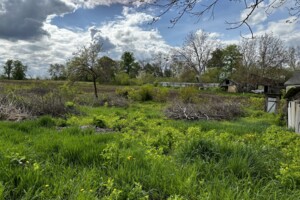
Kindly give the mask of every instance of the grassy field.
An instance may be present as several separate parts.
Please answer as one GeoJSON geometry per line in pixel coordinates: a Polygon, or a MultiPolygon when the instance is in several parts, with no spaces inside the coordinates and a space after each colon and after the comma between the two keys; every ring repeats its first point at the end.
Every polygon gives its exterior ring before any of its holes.
{"type": "MultiPolygon", "coordinates": [[[[264,113],[261,96],[254,95],[230,95],[222,93],[202,91],[196,95],[219,97],[249,103],[244,105],[245,115],[234,119],[218,121],[196,120],[191,121],[170,119],[165,116],[165,109],[170,105],[170,101],[142,100],[137,101],[131,100],[126,107],[110,106],[108,102],[100,106],[92,106],[85,104],[79,104],[74,100],[72,106],[77,110],[61,117],[42,116],[32,119],[19,122],[0,121],[0,199],[130,199],[221,199],[291,199],[295,200],[300,199],[300,137],[283,126],[279,126],[280,122],[278,115],[264,113]]],[[[18,82],[10,83],[1,82],[2,91],[31,88],[42,84],[60,87],[65,83],[54,82],[22,83],[18,82]]],[[[88,97],[92,91],[91,83],[77,83],[75,94],[71,95],[75,100],[79,95],[88,97]]],[[[112,94],[125,87],[107,86],[100,86],[100,93],[105,95],[112,94]]],[[[172,90],[172,99],[174,94],[177,90],[172,90]]]]}

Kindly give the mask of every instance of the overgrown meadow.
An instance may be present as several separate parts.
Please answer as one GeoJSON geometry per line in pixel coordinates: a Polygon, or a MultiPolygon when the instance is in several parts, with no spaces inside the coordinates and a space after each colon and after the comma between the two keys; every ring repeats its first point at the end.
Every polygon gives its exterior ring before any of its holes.
{"type": "Polygon", "coordinates": [[[300,199],[300,137],[291,130],[286,129],[283,114],[270,114],[263,112],[264,96],[246,94],[229,94],[218,91],[200,91],[194,88],[177,89],[156,87],[151,85],[131,87],[101,86],[99,100],[94,100],[91,83],[80,83],[69,85],[63,82],[35,82],[26,81],[22,82],[1,82],[0,163],[0,199],[114,199],[166,199],[170,200],[193,199],[300,199]]]}

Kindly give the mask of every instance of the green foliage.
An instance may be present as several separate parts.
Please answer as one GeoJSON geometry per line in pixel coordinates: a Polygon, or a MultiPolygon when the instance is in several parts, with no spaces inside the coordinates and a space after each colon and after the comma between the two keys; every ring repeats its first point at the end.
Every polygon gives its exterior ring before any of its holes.
{"type": "Polygon", "coordinates": [[[26,72],[28,67],[22,64],[22,62],[18,60],[15,60],[13,63],[14,66],[12,70],[12,78],[16,80],[24,80],[26,77],[26,72]]]}
{"type": "Polygon", "coordinates": [[[111,83],[113,80],[115,76],[115,74],[117,70],[117,63],[113,60],[110,58],[106,56],[104,56],[97,60],[98,63],[97,70],[99,70],[101,74],[102,75],[98,77],[98,81],[101,83],[111,83]]]}
{"type": "Polygon", "coordinates": [[[272,147],[277,149],[281,152],[284,159],[280,163],[280,169],[276,177],[285,185],[289,187],[300,187],[300,164],[299,166],[300,158],[299,149],[300,141],[300,137],[294,133],[275,126],[271,126],[266,132],[266,133],[263,137],[264,142],[272,147]]]}
{"type": "MultiPolygon", "coordinates": [[[[153,100],[149,102],[136,102],[125,108],[104,106],[98,107],[80,106],[76,104],[85,115],[67,115],[65,119],[55,119],[49,116],[16,123],[12,122],[0,122],[0,199],[154,199],[298,199],[300,195],[299,172],[299,152],[300,140],[298,135],[276,125],[276,115],[262,113],[255,116],[250,115],[233,121],[190,121],[166,119],[163,113],[166,103],[156,103],[155,94],[152,93],[153,100]],[[115,132],[95,132],[95,128],[81,129],[82,125],[95,127],[91,124],[111,129],[115,132]]],[[[143,88],[118,88],[119,95],[127,96],[131,92],[157,91],[165,88],[160,88],[147,85],[143,88]]],[[[228,100],[222,96],[224,101],[234,100],[236,102],[244,101],[241,96],[237,98],[230,96],[228,100]]],[[[200,100],[204,102],[203,93],[200,93],[200,100]]]]}
{"type": "Polygon", "coordinates": [[[75,106],[74,102],[69,101],[68,100],[65,104],[66,107],[70,109],[73,109],[75,106]]]}
{"type": "Polygon", "coordinates": [[[179,96],[182,101],[186,103],[193,102],[197,101],[198,97],[199,91],[196,87],[183,87],[185,88],[181,88],[179,92],[179,96]]]}
{"type": "Polygon", "coordinates": [[[7,60],[4,66],[3,65],[4,71],[4,75],[7,79],[11,79],[11,78],[15,80],[24,80],[26,77],[26,72],[28,67],[24,65],[23,64],[21,61],[17,60],[7,60]]]}
{"type": "Polygon", "coordinates": [[[117,90],[116,93],[132,100],[137,101],[142,101],[142,102],[146,101],[165,102],[166,102],[169,96],[169,90],[168,88],[164,88],[154,87],[153,85],[147,84],[149,85],[144,85],[137,89],[130,88],[128,87],[121,89],[117,90]]]}
{"type": "Polygon", "coordinates": [[[264,110],[265,100],[264,98],[260,97],[250,97],[249,102],[249,107],[250,105],[253,109],[260,110],[264,110]]]}
{"type": "Polygon", "coordinates": [[[66,67],[64,65],[60,64],[56,64],[58,63],[54,64],[50,64],[48,71],[49,74],[52,80],[65,80],[67,78],[67,74],[66,67]]]}
{"type": "Polygon", "coordinates": [[[1,181],[0,183],[0,200],[4,200],[4,187],[1,181]]]}
{"type": "Polygon", "coordinates": [[[38,126],[50,128],[55,126],[56,124],[55,120],[49,116],[41,116],[43,117],[39,118],[37,124],[38,122],[38,126]]]}
{"type": "Polygon", "coordinates": [[[128,74],[123,72],[119,72],[121,73],[116,74],[115,79],[115,83],[118,85],[129,85],[130,83],[130,78],[128,74]]]}
{"type": "Polygon", "coordinates": [[[135,78],[137,76],[140,69],[140,67],[139,65],[135,60],[133,53],[127,51],[123,53],[121,57],[121,67],[124,72],[129,75],[130,78],[135,78]]]}
{"type": "Polygon", "coordinates": [[[12,72],[13,68],[13,60],[7,60],[4,66],[3,65],[4,71],[4,77],[5,75],[7,79],[11,79],[12,72]]]}
{"type": "Polygon", "coordinates": [[[95,125],[97,127],[102,128],[106,128],[107,126],[105,122],[106,121],[104,121],[102,116],[94,116],[93,121],[93,125],[95,125]]]}
{"type": "Polygon", "coordinates": [[[212,68],[214,69],[210,69],[201,76],[201,81],[205,83],[216,83],[220,82],[220,69],[216,68],[212,68]]]}
{"type": "Polygon", "coordinates": [[[98,54],[102,51],[102,47],[99,43],[93,42],[87,47],[85,46],[80,49],[76,52],[74,57],[67,63],[67,68],[68,76],[69,80],[73,81],[85,80],[85,81],[89,80],[93,82],[93,85],[95,98],[98,98],[98,91],[96,82],[98,78],[99,78],[103,75],[101,67],[99,63],[100,62],[96,62],[98,59],[98,54]]]}
{"type": "Polygon", "coordinates": [[[153,90],[153,100],[157,102],[166,102],[169,98],[169,96],[170,92],[168,88],[160,87],[155,87],[153,90]]]}
{"type": "Polygon", "coordinates": [[[186,70],[182,73],[180,75],[180,81],[183,82],[197,82],[196,76],[197,78],[197,72],[193,71],[195,70],[187,69],[189,70],[186,70]]]}

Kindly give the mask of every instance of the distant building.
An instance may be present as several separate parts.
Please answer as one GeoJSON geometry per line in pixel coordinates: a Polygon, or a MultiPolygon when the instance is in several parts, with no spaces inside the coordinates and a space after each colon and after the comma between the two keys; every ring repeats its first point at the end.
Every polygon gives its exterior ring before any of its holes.
{"type": "Polygon", "coordinates": [[[285,98],[287,99],[288,109],[288,127],[293,129],[296,131],[294,132],[300,133],[300,71],[296,72],[295,72],[293,76],[287,81],[285,83],[286,89],[286,93],[285,98]]]}
{"type": "Polygon", "coordinates": [[[235,93],[239,92],[239,85],[238,83],[234,81],[229,79],[225,79],[224,81],[220,83],[220,87],[226,91],[228,92],[235,93]]]}

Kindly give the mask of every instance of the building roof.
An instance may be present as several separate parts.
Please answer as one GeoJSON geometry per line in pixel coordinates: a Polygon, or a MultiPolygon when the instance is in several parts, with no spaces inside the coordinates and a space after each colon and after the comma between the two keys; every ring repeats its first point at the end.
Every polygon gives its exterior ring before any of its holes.
{"type": "Polygon", "coordinates": [[[287,81],[285,83],[286,86],[291,85],[300,85],[300,71],[295,71],[297,72],[294,72],[293,76],[287,81]]]}
{"type": "Polygon", "coordinates": [[[254,74],[250,74],[245,80],[244,78],[245,83],[257,85],[271,86],[280,85],[281,82],[279,80],[275,80],[270,78],[265,77],[254,74]]]}
{"type": "Polygon", "coordinates": [[[237,85],[239,84],[235,81],[230,79],[225,79],[220,83],[220,87],[232,86],[233,85],[237,85]]]}
{"type": "Polygon", "coordinates": [[[284,98],[289,99],[298,99],[300,92],[300,87],[294,87],[290,89],[289,89],[285,95],[284,98]]]}

